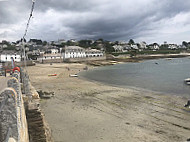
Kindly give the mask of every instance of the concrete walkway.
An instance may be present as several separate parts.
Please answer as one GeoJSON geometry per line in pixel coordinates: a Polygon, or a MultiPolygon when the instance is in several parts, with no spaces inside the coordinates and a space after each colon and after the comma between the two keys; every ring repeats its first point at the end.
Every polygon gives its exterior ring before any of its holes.
{"type": "Polygon", "coordinates": [[[7,82],[9,78],[9,77],[0,76],[0,92],[4,91],[2,90],[5,89],[7,86],[7,82]]]}

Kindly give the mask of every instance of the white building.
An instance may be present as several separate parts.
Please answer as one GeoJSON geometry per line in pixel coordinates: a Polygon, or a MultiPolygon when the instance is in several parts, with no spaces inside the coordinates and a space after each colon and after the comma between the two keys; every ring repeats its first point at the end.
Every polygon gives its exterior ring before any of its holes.
{"type": "Polygon", "coordinates": [[[124,49],[123,46],[119,45],[114,45],[113,47],[116,53],[117,52],[123,52],[124,49]]]}
{"type": "Polygon", "coordinates": [[[175,44],[169,44],[168,48],[171,49],[178,49],[178,46],[175,44]]]}
{"type": "Polygon", "coordinates": [[[86,57],[102,57],[104,55],[102,51],[95,49],[89,49],[85,51],[86,57]]]}
{"type": "Polygon", "coordinates": [[[82,58],[86,57],[85,50],[82,48],[78,46],[69,46],[65,47],[65,53],[64,51],[63,55],[65,59],[72,58],[82,58]]]}
{"type": "Polygon", "coordinates": [[[131,49],[135,49],[138,50],[138,46],[135,44],[131,44],[131,49]]]}
{"type": "Polygon", "coordinates": [[[150,49],[155,50],[159,50],[160,48],[158,44],[156,43],[149,45],[150,49]]]}
{"type": "Polygon", "coordinates": [[[12,57],[13,58],[15,62],[20,62],[21,60],[21,54],[17,53],[13,51],[5,51],[1,53],[0,56],[0,62],[11,62],[12,61],[12,57]]]}
{"type": "Polygon", "coordinates": [[[183,45],[179,45],[178,48],[181,49],[186,49],[187,47],[183,45]]]}
{"type": "Polygon", "coordinates": [[[50,49],[52,55],[53,54],[58,54],[59,50],[57,49],[50,49]]]}
{"type": "Polygon", "coordinates": [[[147,49],[147,45],[146,42],[143,41],[143,42],[138,43],[140,44],[140,48],[143,49],[147,49]]]}
{"type": "Polygon", "coordinates": [[[38,56],[37,60],[43,62],[45,60],[55,60],[59,59],[59,60],[63,59],[63,58],[62,54],[58,53],[59,54],[42,54],[39,58],[38,56]]]}

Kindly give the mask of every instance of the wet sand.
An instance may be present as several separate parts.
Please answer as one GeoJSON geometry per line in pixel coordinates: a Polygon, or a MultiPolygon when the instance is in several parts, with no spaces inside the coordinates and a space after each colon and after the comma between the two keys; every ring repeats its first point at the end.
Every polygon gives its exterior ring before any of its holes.
{"type": "Polygon", "coordinates": [[[41,107],[45,115],[45,118],[51,128],[53,137],[56,142],[136,142],[142,141],[149,142],[173,142],[186,141],[190,136],[190,112],[182,106],[187,102],[187,99],[176,96],[171,96],[167,94],[162,94],[145,91],[141,91],[133,89],[126,89],[89,81],[75,77],[69,77],[69,74],[74,74],[82,71],[86,64],[55,64],[51,65],[47,64],[37,64],[36,66],[28,67],[28,71],[32,85],[38,90],[56,93],[54,97],[48,100],[41,100],[41,107]],[[48,74],[59,74],[56,76],[48,76],[48,74]]]}

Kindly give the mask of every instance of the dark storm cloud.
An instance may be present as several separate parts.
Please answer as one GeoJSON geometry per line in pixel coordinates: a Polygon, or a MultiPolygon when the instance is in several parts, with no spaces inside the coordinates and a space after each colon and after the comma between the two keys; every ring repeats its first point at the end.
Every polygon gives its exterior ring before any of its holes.
{"type": "MultiPolygon", "coordinates": [[[[89,0],[36,0],[36,4],[35,8],[33,24],[34,27],[29,35],[33,34],[33,36],[40,37],[44,39],[53,40],[60,38],[74,38],[78,39],[85,38],[104,38],[108,40],[127,40],[131,38],[141,38],[150,34],[150,36],[154,36],[154,34],[158,34],[165,25],[170,27],[167,22],[177,15],[186,13],[190,13],[190,1],[176,0],[138,0],[134,1],[130,0],[122,1],[124,0],[95,0],[97,1],[89,0]]],[[[1,24],[12,24],[16,25],[22,22],[25,22],[28,17],[30,11],[31,1],[29,0],[17,0],[13,1],[10,0],[6,2],[0,2],[0,33],[3,32],[1,28],[1,24]]],[[[183,19],[183,23],[179,23],[182,25],[189,24],[188,20],[183,19]]],[[[176,19],[180,21],[180,15],[176,19]]]]}
{"type": "Polygon", "coordinates": [[[17,23],[17,21],[23,20],[26,13],[27,12],[29,11],[30,6],[31,2],[27,0],[8,0],[6,1],[0,1],[0,25],[1,23],[8,24],[13,24],[17,23]]]}

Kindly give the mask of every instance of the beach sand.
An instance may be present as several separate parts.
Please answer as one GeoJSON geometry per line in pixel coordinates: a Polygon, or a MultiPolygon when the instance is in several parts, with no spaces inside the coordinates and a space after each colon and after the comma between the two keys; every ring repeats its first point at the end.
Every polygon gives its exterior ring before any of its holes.
{"type": "MultiPolygon", "coordinates": [[[[74,74],[83,70],[83,68],[87,66],[84,64],[55,64],[51,65],[47,64],[38,64],[35,66],[28,67],[28,71],[32,85],[39,91],[40,90],[50,92],[54,92],[55,96],[48,100],[41,99],[41,108],[45,115],[45,118],[49,125],[52,131],[52,135],[55,142],[137,142],[141,141],[148,142],[175,142],[186,141],[190,136],[190,112],[183,107],[187,100],[187,99],[176,96],[165,95],[148,91],[143,91],[132,89],[126,89],[107,85],[95,82],[91,82],[77,77],[69,77],[69,74],[74,74]],[[48,76],[48,74],[57,74],[57,76],[48,76]]],[[[94,67],[88,67],[91,69],[94,67]]]]}

